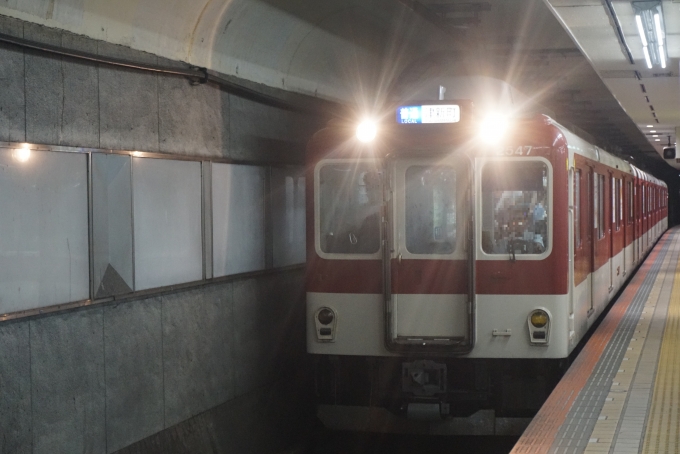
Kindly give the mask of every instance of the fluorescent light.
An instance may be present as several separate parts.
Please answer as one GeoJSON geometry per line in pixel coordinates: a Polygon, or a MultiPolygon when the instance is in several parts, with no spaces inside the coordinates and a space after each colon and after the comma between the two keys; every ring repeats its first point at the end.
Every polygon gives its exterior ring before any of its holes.
{"type": "Polygon", "coordinates": [[[654,14],[654,21],[655,27],[658,43],[660,46],[663,45],[663,36],[660,21],[660,16],[657,12],[657,14],[654,14]]]}
{"type": "Polygon", "coordinates": [[[645,58],[646,63],[648,68],[650,69],[652,68],[652,64],[647,46],[645,45],[643,48],[643,50],[645,58]]]}
{"type": "Polygon", "coordinates": [[[654,138],[658,137],[658,135],[653,135],[654,138]]]}
{"type": "Polygon", "coordinates": [[[656,131],[654,130],[652,130],[648,132],[652,133],[656,133],[656,131]]]}
{"type": "Polygon", "coordinates": [[[642,41],[642,45],[645,47],[648,45],[641,19],[641,18],[640,14],[636,15],[636,21],[640,37],[642,41]]]}
{"type": "Polygon", "coordinates": [[[655,127],[652,125],[647,125],[648,129],[649,128],[655,127]]]}
{"type": "Polygon", "coordinates": [[[663,13],[661,0],[647,0],[645,1],[633,1],[632,5],[635,12],[635,21],[640,37],[646,64],[649,69],[656,65],[666,69],[668,61],[665,48],[665,34],[663,13]]]}

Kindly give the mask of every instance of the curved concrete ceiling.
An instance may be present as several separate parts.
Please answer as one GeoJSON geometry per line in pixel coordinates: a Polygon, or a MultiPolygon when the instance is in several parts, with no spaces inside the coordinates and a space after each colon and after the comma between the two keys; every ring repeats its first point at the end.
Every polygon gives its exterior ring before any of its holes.
{"type": "Polygon", "coordinates": [[[391,0],[340,0],[318,1],[292,0],[204,0],[192,2],[181,0],[10,0],[0,5],[0,14],[14,17],[140,50],[270,86],[345,101],[361,101],[356,87],[364,87],[368,90],[389,86],[393,79],[416,55],[442,48],[446,34],[402,4],[391,0]]]}
{"type": "MultiPolygon", "coordinates": [[[[598,41],[601,18],[592,12],[606,0],[583,0],[576,5],[564,0],[196,0],[6,0],[0,3],[0,15],[10,16],[148,52],[268,86],[358,105],[379,106],[392,93],[406,94],[419,87],[432,72],[447,76],[483,75],[502,79],[553,112],[560,123],[577,126],[594,137],[595,143],[626,157],[637,157],[636,164],[648,160],[652,166],[662,162],[657,153],[631,117],[641,124],[625,99],[632,89],[616,90],[617,81],[607,75],[585,43],[598,41]],[[566,17],[569,11],[583,11],[576,22],[566,17]],[[584,39],[583,30],[595,33],[591,41],[584,39]]],[[[673,96],[659,96],[655,108],[678,112],[672,104],[673,96]]],[[[617,47],[609,40],[600,48],[603,61],[613,56],[617,47]]],[[[649,80],[654,91],[657,84],[649,80]]]]}

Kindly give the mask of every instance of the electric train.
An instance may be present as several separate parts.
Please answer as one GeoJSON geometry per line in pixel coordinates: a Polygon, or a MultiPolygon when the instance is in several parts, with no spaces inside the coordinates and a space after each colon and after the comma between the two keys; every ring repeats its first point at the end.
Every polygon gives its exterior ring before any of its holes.
{"type": "Polygon", "coordinates": [[[667,187],[663,182],[582,139],[544,114],[532,114],[495,122],[491,116],[481,120],[471,100],[411,102],[395,107],[392,115],[373,130],[362,124],[357,130],[349,122],[333,121],[310,140],[307,149],[307,266],[306,289],[307,350],[314,358],[316,391],[327,426],[378,409],[415,419],[438,420],[471,414],[480,409],[494,410],[497,416],[529,416],[538,409],[567,367],[569,356],[667,227],[667,187]]]}

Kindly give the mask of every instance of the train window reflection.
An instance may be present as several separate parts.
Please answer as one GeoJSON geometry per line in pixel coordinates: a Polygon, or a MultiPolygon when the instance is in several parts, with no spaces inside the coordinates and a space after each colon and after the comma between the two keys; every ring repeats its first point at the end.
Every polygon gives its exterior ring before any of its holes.
{"type": "Polygon", "coordinates": [[[542,254],[549,246],[549,234],[548,223],[549,219],[548,176],[548,166],[542,162],[516,162],[501,161],[488,163],[483,169],[482,180],[482,248],[486,254],[542,254]]]}
{"type": "Polygon", "coordinates": [[[325,164],[319,171],[320,201],[320,249],[326,253],[349,254],[374,254],[380,250],[380,208],[382,201],[382,191],[379,172],[374,163],[345,164],[341,163],[325,164]]]}
{"type": "Polygon", "coordinates": [[[435,167],[423,166],[411,166],[406,170],[405,201],[405,225],[406,249],[413,254],[449,254],[454,251],[456,239],[456,173],[451,167],[439,166],[435,167]]]}

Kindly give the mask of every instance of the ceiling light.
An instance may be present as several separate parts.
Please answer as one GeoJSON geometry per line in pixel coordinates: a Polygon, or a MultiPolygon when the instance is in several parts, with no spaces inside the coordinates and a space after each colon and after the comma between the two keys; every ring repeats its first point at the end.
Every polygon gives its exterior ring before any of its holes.
{"type": "Polygon", "coordinates": [[[646,40],[644,28],[642,24],[641,16],[640,15],[636,15],[636,21],[639,34],[642,41],[642,45],[646,48],[648,44],[647,40],[646,40]]]}
{"type": "MultiPolygon", "coordinates": [[[[654,138],[658,137],[658,135],[654,134],[656,135],[653,135],[654,138]]],[[[653,131],[652,130],[652,132],[653,132],[653,131]]]]}
{"type": "Polygon", "coordinates": [[[648,129],[649,128],[655,127],[652,125],[647,125],[648,129]]]}
{"type": "Polygon", "coordinates": [[[652,133],[656,133],[656,131],[655,130],[651,130],[648,132],[652,133]]]}
{"type": "Polygon", "coordinates": [[[655,141],[659,142],[662,140],[660,139],[655,139],[655,141]]]}
{"type": "Polygon", "coordinates": [[[631,2],[636,14],[635,19],[640,38],[647,67],[651,69],[654,65],[658,65],[665,69],[667,60],[665,46],[665,32],[661,1],[655,0],[653,1],[637,1],[631,2]]]}

